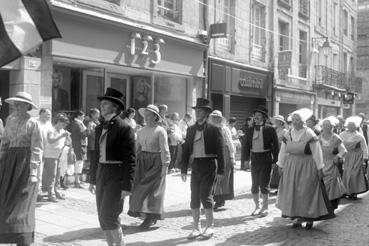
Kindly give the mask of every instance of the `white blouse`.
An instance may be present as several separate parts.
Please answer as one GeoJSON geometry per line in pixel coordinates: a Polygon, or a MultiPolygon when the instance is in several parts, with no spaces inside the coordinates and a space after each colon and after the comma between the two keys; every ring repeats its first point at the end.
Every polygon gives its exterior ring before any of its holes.
{"type": "MultiPolygon", "coordinates": [[[[307,141],[313,137],[317,137],[316,136],[312,129],[305,127],[299,130],[291,129],[291,134],[293,141],[294,142],[307,141]]],[[[321,147],[319,141],[312,141],[314,142],[310,142],[310,147],[314,161],[318,170],[322,169],[324,166],[323,155],[321,147]]],[[[277,165],[282,168],[283,168],[285,162],[287,157],[288,157],[289,153],[286,152],[286,145],[283,141],[281,147],[279,154],[277,165]]],[[[290,139],[289,132],[285,133],[285,138],[290,139]]]]}

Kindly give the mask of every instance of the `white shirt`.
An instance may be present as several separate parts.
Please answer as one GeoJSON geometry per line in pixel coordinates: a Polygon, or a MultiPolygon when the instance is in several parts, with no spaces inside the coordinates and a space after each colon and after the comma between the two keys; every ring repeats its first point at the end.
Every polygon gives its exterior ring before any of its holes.
{"type": "MultiPolygon", "coordinates": [[[[65,144],[66,139],[67,138],[63,137],[54,142],[55,143],[50,143],[48,142],[45,148],[44,153],[44,157],[47,158],[55,158],[55,159],[59,158],[60,155],[63,148],[65,144]]],[[[63,130],[65,129],[61,129],[59,132],[53,127],[48,131],[47,135],[49,135],[55,138],[60,135],[67,131],[63,130]]]]}

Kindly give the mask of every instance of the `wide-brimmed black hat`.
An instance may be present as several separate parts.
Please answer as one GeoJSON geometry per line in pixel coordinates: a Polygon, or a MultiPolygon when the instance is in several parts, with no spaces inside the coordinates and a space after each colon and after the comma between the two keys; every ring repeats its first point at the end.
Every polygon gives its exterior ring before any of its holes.
{"type": "Polygon", "coordinates": [[[202,108],[207,109],[210,111],[212,110],[211,102],[207,99],[203,98],[197,98],[196,105],[191,108],[196,109],[202,108]]]}
{"type": "Polygon", "coordinates": [[[108,100],[113,102],[119,105],[120,109],[123,110],[124,110],[125,106],[123,102],[124,95],[119,91],[113,88],[110,88],[110,87],[106,89],[106,92],[104,96],[101,96],[97,98],[100,100],[108,100]]]}
{"type": "Polygon", "coordinates": [[[260,105],[254,110],[254,114],[255,112],[259,112],[261,113],[267,117],[268,117],[268,111],[266,107],[262,105],[260,105]]]}

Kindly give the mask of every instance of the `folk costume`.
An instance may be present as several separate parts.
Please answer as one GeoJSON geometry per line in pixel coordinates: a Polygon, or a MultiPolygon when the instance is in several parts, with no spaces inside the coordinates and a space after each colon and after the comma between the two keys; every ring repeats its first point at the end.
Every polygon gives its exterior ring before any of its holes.
{"type": "MultiPolygon", "coordinates": [[[[98,215],[100,226],[105,233],[109,245],[123,245],[123,237],[119,217],[123,209],[123,204],[122,191],[132,192],[133,182],[136,158],[135,145],[135,135],[133,129],[119,117],[119,114],[112,114],[110,120],[106,120],[101,124],[96,127],[95,149],[96,151],[96,161],[91,163],[90,172],[90,183],[96,186],[96,199],[98,215]]],[[[124,111],[124,105],[121,99],[124,95],[116,90],[111,88],[107,88],[106,94],[98,99],[111,101],[118,105],[124,111]]]]}
{"type": "MultiPolygon", "coordinates": [[[[200,203],[202,203],[205,213],[207,225],[205,231],[200,234],[206,239],[212,237],[213,233],[213,192],[217,174],[223,175],[225,167],[224,158],[224,142],[220,128],[210,124],[205,121],[202,125],[196,122],[196,124],[188,127],[182,155],[182,164],[181,171],[182,175],[186,175],[190,159],[193,159],[191,177],[191,201],[190,206],[192,210],[192,214],[194,219],[194,230],[188,237],[189,240],[200,236],[199,231],[200,203]]],[[[198,98],[196,105],[192,109],[199,110],[206,110],[209,114],[212,109],[209,100],[202,98],[198,98]]]]}
{"type": "MultiPolygon", "coordinates": [[[[318,140],[313,130],[303,125],[302,129],[297,130],[293,128],[286,135],[280,151],[277,165],[283,170],[280,180],[276,207],[280,209],[282,213],[282,217],[286,217],[300,220],[294,226],[301,226],[301,221],[307,221],[306,229],[311,229],[313,225],[313,221],[328,219],[334,217],[333,209],[328,199],[323,181],[318,176],[318,171],[324,167],[322,151],[318,140]]],[[[300,109],[291,114],[300,116],[301,120],[305,122],[309,116],[305,114],[312,111],[308,109],[300,109]]]]}
{"type": "MultiPolygon", "coordinates": [[[[332,132],[331,135],[325,136],[324,130],[318,137],[322,149],[324,165],[323,171],[324,175],[323,179],[327,192],[328,197],[334,209],[338,208],[339,200],[345,193],[346,195],[346,190],[341,178],[337,165],[341,164],[343,162],[343,158],[347,151],[340,137],[336,134],[332,132]]],[[[338,121],[333,115],[322,120],[321,122],[329,121],[333,128],[338,122],[338,121]]]]}
{"type": "MultiPolygon", "coordinates": [[[[28,114],[22,116],[14,115],[8,118],[2,138],[0,150],[0,244],[8,244],[29,245],[34,242],[35,220],[35,205],[37,196],[38,186],[37,182],[29,182],[31,178],[37,181],[37,170],[42,158],[41,154],[43,145],[41,129],[36,119],[33,118],[28,114]]],[[[32,102],[32,96],[25,92],[18,92],[15,97],[9,98],[4,101],[8,103],[21,102],[25,102],[30,105],[30,109],[36,107],[32,102]]]]}
{"type": "Polygon", "coordinates": [[[225,200],[232,200],[234,197],[234,166],[235,154],[236,150],[232,138],[232,134],[228,126],[225,125],[225,120],[222,115],[222,113],[218,110],[214,110],[210,115],[211,123],[221,128],[222,134],[224,141],[225,146],[224,159],[225,164],[224,171],[224,178],[216,183],[215,187],[214,196],[215,206],[214,204],[214,209],[225,206],[225,200]],[[218,124],[214,123],[220,120],[223,123],[218,124]]]}
{"type": "MultiPolygon", "coordinates": [[[[151,224],[155,224],[158,219],[163,219],[164,207],[164,199],[166,184],[166,171],[170,161],[170,157],[167,132],[164,128],[158,125],[154,126],[154,127],[147,125],[137,132],[137,162],[134,179],[134,187],[132,195],[130,199],[130,207],[127,215],[134,217],[145,217],[144,222],[139,226],[143,229],[147,229],[151,224]]],[[[149,105],[145,108],[140,108],[139,112],[143,117],[145,109],[153,112],[160,119],[159,111],[155,105],[149,105]]]]}
{"type": "MultiPolygon", "coordinates": [[[[348,152],[345,157],[343,174],[342,179],[344,184],[346,188],[347,194],[350,198],[355,199],[357,195],[368,191],[368,183],[367,178],[365,175],[364,164],[368,157],[368,148],[366,144],[364,136],[357,131],[353,132],[347,130],[339,135],[340,136],[348,152]]],[[[355,123],[358,127],[358,121],[355,121],[357,116],[347,117],[345,125],[351,122],[355,123]]]]}
{"type": "MultiPolygon", "coordinates": [[[[251,160],[251,171],[252,185],[251,190],[256,207],[252,215],[260,214],[264,216],[268,214],[268,192],[269,194],[268,186],[269,186],[272,164],[278,161],[279,143],[276,131],[272,126],[265,125],[265,119],[262,125],[255,125],[247,129],[246,140],[243,151],[247,162],[251,160]],[[259,207],[259,191],[261,194],[263,206],[261,211],[259,207]]],[[[263,114],[266,119],[268,116],[268,110],[263,106],[259,106],[254,112],[258,112],[263,114]]]]}

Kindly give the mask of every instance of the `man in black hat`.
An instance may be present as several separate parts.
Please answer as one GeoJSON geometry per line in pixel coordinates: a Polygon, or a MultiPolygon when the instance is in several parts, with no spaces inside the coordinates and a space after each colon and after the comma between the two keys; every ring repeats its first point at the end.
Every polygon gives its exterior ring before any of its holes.
{"type": "Polygon", "coordinates": [[[275,129],[265,123],[268,118],[268,110],[263,106],[258,106],[254,111],[254,125],[247,129],[245,145],[243,151],[246,161],[249,162],[251,158],[251,166],[252,186],[251,190],[255,204],[255,209],[251,215],[259,215],[264,216],[268,215],[268,185],[269,185],[272,163],[276,163],[278,159],[279,149],[279,141],[275,129]],[[262,207],[260,210],[259,197],[259,191],[260,189],[262,200],[262,207]]]}
{"type": "Polygon", "coordinates": [[[185,182],[187,178],[187,170],[191,155],[192,159],[193,157],[191,179],[191,207],[194,224],[193,230],[187,239],[194,239],[201,236],[204,240],[212,237],[214,232],[213,227],[213,189],[216,180],[222,180],[224,173],[224,142],[220,128],[207,123],[208,117],[212,109],[209,100],[202,98],[198,98],[196,106],[194,107],[196,115],[196,124],[189,127],[187,130],[185,142],[183,147],[181,175],[183,181],[185,182]],[[205,210],[206,222],[206,227],[203,232],[200,232],[199,217],[200,219],[200,204],[201,202],[205,210]]]}
{"type": "Polygon", "coordinates": [[[105,95],[98,98],[100,101],[101,115],[104,119],[103,123],[95,128],[95,147],[96,153],[95,162],[91,163],[90,172],[90,191],[96,194],[96,199],[98,214],[100,225],[106,236],[108,245],[124,245],[123,236],[119,219],[119,216],[123,208],[124,197],[131,194],[136,159],[135,152],[135,135],[133,129],[119,117],[122,110],[124,110],[124,105],[122,100],[123,94],[112,88],[107,88],[105,95]]]}

